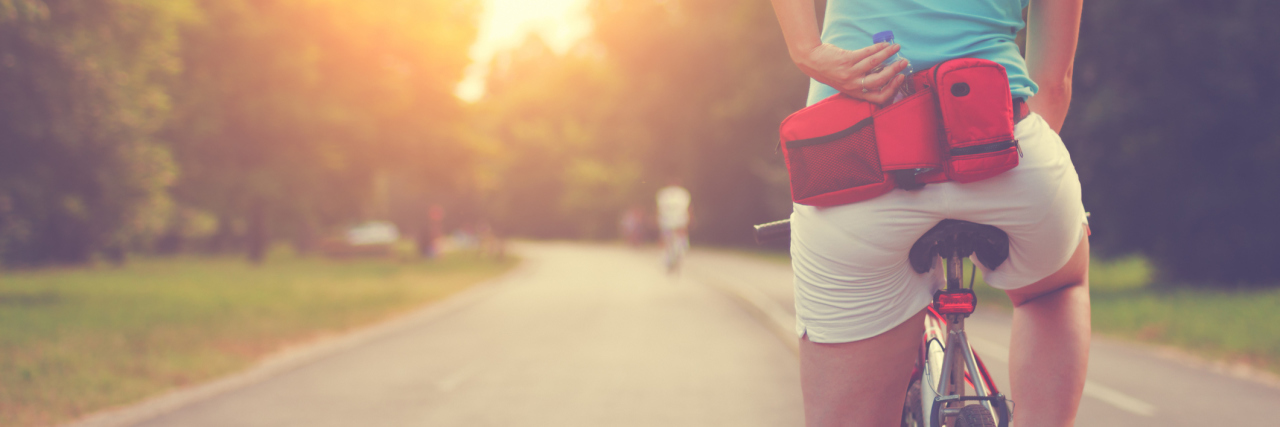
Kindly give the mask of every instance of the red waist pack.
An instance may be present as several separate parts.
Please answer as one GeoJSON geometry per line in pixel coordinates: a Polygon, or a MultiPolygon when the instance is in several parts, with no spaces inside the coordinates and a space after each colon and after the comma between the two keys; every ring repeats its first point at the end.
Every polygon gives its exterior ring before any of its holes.
{"type": "Polygon", "coordinates": [[[896,188],[915,189],[927,184],[952,180],[965,183],[992,177],[1015,167],[1019,157],[1017,142],[1014,138],[1014,114],[1007,73],[1001,65],[985,59],[962,58],[946,61],[912,76],[906,84],[911,85],[912,95],[887,106],[882,107],[839,93],[787,116],[780,127],[781,143],[789,175],[793,201],[806,205],[826,207],[858,202],[879,196],[896,188]]]}

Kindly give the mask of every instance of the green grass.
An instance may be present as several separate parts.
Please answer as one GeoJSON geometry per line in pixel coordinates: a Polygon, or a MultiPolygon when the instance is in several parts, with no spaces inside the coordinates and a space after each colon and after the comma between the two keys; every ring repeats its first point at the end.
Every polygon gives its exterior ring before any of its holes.
{"type": "MultiPolygon", "coordinates": [[[[1175,346],[1207,358],[1245,363],[1280,374],[1280,289],[1262,290],[1209,290],[1165,285],[1154,280],[1154,270],[1146,260],[1139,256],[1111,260],[1091,259],[1090,284],[1092,308],[1092,323],[1095,331],[1132,340],[1175,346]]],[[[975,286],[981,309],[1010,310],[1010,302],[1003,292],[985,285],[979,276],[979,285],[975,286]]],[[[789,263],[785,253],[764,251],[736,251],[774,262],[789,263]]]]}
{"type": "MultiPolygon", "coordinates": [[[[1178,346],[1207,357],[1246,363],[1280,373],[1280,289],[1260,290],[1208,290],[1166,285],[1149,280],[1137,286],[1119,286],[1105,281],[1091,282],[1094,325],[1096,329],[1134,339],[1178,346]]],[[[1116,277],[1124,277],[1125,271],[1116,271],[1116,277]]]]}
{"type": "Polygon", "coordinates": [[[246,367],[263,356],[283,346],[373,322],[437,299],[507,270],[515,262],[486,260],[472,254],[456,254],[432,261],[373,259],[340,261],[282,256],[255,268],[237,258],[157,258],[136,260],[121,268],[106,267],[25,271],[0,271],[0,426],[53,424],[111,406],[123,404],[182,385],[208,380],[246,367]]]}

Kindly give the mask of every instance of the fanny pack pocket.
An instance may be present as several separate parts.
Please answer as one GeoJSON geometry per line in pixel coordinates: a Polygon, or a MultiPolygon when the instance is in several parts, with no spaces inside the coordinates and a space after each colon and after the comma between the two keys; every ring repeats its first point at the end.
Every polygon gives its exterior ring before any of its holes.
{"type": "Polygon", "coordinates": [[[792,197],[795,202],[815,206],[834,206],[876,197],[893,189],[893,183],[883,171],[877,145],[872,109],[869,104],[843,96],[836,96],[821,101],[788,117],[781,126],[782,148],[789,175],[792,197]]]}
{"type": "Polygon", "coordinates": [[[1014,137],[1013,105],[1007,75],[1003,67],[989,60],[965,58],[948,61],[938,65],[934,71],[934,79],[939,107],[946,135],[944,148],[948,152],[944,170],[948,179],[963,183],[972,182],[992,177],[1016,167],[1019,159],[1018,143],[1014,137]]]}

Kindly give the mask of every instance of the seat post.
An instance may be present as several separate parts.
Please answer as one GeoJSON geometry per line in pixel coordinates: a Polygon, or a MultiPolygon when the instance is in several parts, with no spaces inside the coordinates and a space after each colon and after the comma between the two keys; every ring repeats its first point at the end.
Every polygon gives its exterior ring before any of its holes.
{"type": "Polygon", "coordinates": [[[953,252],[946,257],[946,275],[945,290],[950,291],[955,291],[963,288],[963,261],[957,254],[953,252]]]}

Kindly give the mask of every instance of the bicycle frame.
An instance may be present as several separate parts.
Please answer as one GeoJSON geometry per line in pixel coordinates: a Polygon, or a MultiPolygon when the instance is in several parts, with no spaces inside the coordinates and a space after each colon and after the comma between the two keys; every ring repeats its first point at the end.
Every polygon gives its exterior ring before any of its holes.
{"type": "Polygon", "coordinates": [[[976,305],[976,296],[966,313],[964,309],[947,308],[940,311],[938,301],[945,295],[973,294],[971,288],[967,289],[963,286],[963,264],[960,258],[954,255],[946,260],[946,288],[935,295],[935,303],[927,309],[925,334],[923,338],[918,363],[922,417],[928,427],[941,427],[944,420],[954,419],[965,402],[978,401],[990,412],[1000,427],[1007,427],[1012,413],[1012,402],[998,391],[985,366],[969,345],[963,323],[976,305]],[[966,396],[966,386],[972,387],[975,396],[966,396]]]}

